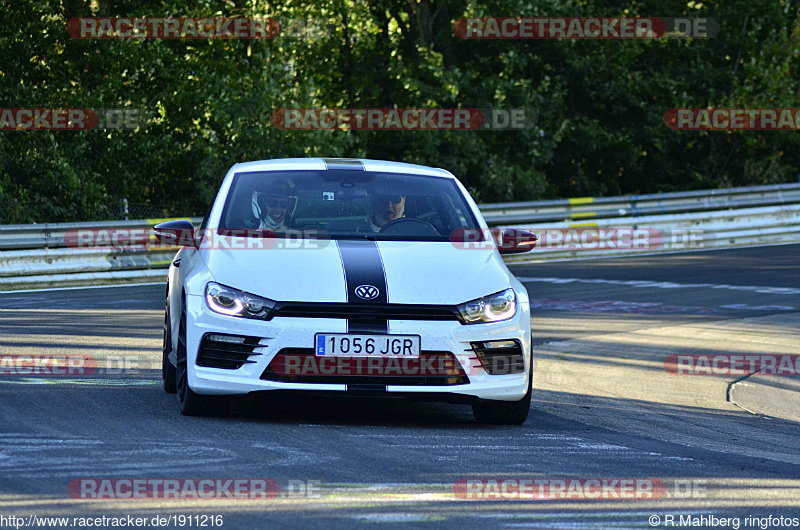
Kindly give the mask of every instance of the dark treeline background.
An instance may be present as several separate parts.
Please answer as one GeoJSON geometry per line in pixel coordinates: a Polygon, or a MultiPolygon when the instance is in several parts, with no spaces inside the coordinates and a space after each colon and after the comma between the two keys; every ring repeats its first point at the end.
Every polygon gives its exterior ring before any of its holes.
{"type": "Polygon", "coordinates": [[[0,131],[0,223],[117,219],[120,200],[153,206],[162,215],[197,215],[205,210],[227,169],[235,162],[280,157],[333,156],[391,159],[444,167],[455,173],[481,202],[670,191],[795,181],[800,170],[799,132],[675,132],[663,123],[665,110],[675,107],[800,107],[800,24],[796,2],[785,0],[604,0],[476,0],[397,0],[310,2],[251,0],[0,0],[0,107],[77,107],[146,109],[153,115],[148,127],[135,131],[0,131]],[[719,35],[710,39],[469,41],[455,37],[451,24],[461,16],[622,16],[713,17],[720,23],[719,35]],[[357,131],[284,131],[269,125],[273,110],[286,107],[364,108],[369,107],[536,108],[538,127],[523,131],[357,131]],[[325,31],[307,37],[266,40],[80,40],[69,37],[66,21],[79,16],[267,16],[326,22],[325,31]]]}

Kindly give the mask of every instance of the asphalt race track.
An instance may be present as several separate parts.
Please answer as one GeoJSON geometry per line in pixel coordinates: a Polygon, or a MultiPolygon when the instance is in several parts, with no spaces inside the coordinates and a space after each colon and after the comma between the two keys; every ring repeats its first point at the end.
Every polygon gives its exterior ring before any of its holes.
{"type": "MultiPolygon", "coordinates": [[[[374,527],[374,523],[407,523],[401,527],[458,528],[648,528],[685,517],[738,517],[744,529],[746,517],[774,517],[770,528],[790,527],[775,524],[775,518],[800,517],[800,423],[753,414],[729,400],[729,386],[743,377],[731,375],[674,375],[664,365],[669,355],[735,353],[800,354],[800,244],[731,250],[516,265],[511,268],[531,292],[536,365],[533,411],[522,427],[477,427],[467,406],[350,399],[246,400],[236,404],[233,415],[222,418],[181,417],[176,398],[161,389],[160,362],[164,285],[155,285],[0,294],[0,356],[85,354],[97,358],[100,369],[88,376],[0,375],[0,517],[89,517],[222,515],[223,528],[288,527],[374,527]],[[265,479],[281,488],[277,498],[235,499],[221,491],[212,498],[82,498],[75,486],[77,479],[193,479],[265,479]],[[519,499],[507,479],[537,480],[548,487],[545,496],[519,499]],[[591,480],[638,479],[646,493],[632,496],[621,487],[593,488],[591,480]],[[468,500],[455,483],[483,479],[485,498],[468,500]],[[506,487],[505,493],[490,489],[491,479],[506,487]]],[[[174,518],[167,526],[183,526],[174,518]]]]}

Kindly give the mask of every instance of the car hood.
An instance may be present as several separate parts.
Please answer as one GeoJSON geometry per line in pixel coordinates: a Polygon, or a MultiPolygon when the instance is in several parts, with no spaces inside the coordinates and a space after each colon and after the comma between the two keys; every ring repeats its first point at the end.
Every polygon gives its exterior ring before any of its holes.
{"type": "Polygon", "coordinates": [[[278,248],[284,240],[272,240],[277,244],[271,249],[236,249],[218,248],[201,251],[204,260],[215,280],[221,284],[279,301],[324,302],[362,302],[354,296],[354,288],[359,285],[375,285],[385,290],[386,302],[401,304],[433,304],[455,305],[506,289],[511,285],[508,269],[494,249],[460,249],[448,242],[352,241],[300,241],[305,246],[321,246],[321,248],[278,248]]]}

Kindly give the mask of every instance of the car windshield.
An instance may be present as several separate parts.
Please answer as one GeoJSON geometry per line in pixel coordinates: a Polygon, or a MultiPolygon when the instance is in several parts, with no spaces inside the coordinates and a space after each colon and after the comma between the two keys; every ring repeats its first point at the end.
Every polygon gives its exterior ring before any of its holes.
{"type": "Polygon", "coordinates": [[[342,239],[448,241],[453,231],[480,228],[459,188],[452,179],[417,175],[340,170],[322,171],[276,171],[239,173],[235,175],[223,210],[219,229],[269,230],[280,236],[285,235],[342,239]]]}

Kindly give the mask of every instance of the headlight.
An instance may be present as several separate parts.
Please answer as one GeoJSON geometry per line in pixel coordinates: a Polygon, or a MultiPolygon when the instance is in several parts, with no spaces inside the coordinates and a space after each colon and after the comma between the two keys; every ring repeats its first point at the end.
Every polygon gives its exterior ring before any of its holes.
{"type": "Polygon", "coordinates": [[[211,310],[217,313],[245,318],[267,320],[271,318],[275,302],[269,299],[261,297],[218,284],[214,282],[209,282],[206,287],[206,303],[211,310]]]}
{"type": "Polygon", "coordinates": [[[474,300],[458,306],[459,313],[464,323],[471,324],[503,321],[512,318],[516,311],[516,296],[514,290],[510,288],[504,291],[499,292],[489,296],[474,300]]]}

